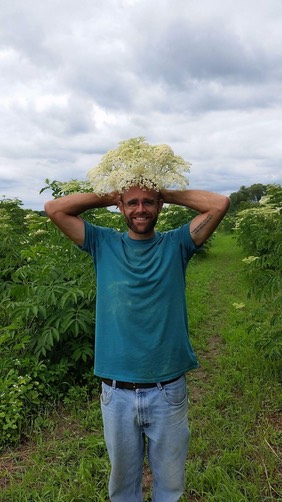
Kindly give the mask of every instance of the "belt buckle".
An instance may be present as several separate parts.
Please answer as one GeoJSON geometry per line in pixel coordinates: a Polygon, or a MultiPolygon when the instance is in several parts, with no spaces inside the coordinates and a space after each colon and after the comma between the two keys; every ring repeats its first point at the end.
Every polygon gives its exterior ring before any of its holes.
{"type": "Polygon", "coordinates": [[[133,389],[134,390],[136,390],[136,383],[132,383],[133,389]]]}

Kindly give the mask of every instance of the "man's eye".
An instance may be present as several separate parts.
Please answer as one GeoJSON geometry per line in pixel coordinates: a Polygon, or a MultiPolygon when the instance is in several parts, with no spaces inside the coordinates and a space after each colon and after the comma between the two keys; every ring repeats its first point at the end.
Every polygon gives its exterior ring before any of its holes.
{"type": "MultiPolygon", "coordinates": [[[[139,206],[139,202],[137,201],[130,201],[126,203],[126,206],[130,208],[135,208],[139,206]]],[[[153,207],[155,205],[155,201],[153,200],[145,200],[142,204],[143,206],[148,207],[153,207]]]]}

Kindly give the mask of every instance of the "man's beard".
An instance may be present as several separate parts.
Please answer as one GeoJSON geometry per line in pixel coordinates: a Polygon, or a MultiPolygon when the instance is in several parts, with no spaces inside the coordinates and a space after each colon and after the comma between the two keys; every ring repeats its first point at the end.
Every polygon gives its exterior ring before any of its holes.
{"type": "Polygon", "coordinates": [[[137,234],[140,234],[144,235],[153,231],[158,219],[158,215],[154,216],[153,218],[149,218],[147,221],[147,225],[143,227],[142,231],[137,224],[136,226],[133,219],[128,217],[124,214],[128,228],[137,234]]]}

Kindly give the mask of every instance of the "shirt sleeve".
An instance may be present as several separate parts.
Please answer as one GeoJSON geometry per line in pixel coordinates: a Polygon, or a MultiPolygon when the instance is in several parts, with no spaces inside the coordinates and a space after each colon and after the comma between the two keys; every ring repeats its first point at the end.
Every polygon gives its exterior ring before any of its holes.
{"type": "Polygon", "coordinates": [[[105,241],[113,239],[118,233],[111,228],[94,225],[84,220],[85,233],[84,234],[84,241],[81,249],[89,254],[94,257],[97,256],[99,248],[103,243],[105,241]]]}
{"type": "Polygon", "coordinates": [[[92,224],[84,220],[84,241],[82,246],[81,249],[86,252],[93,256],[95,256],[96,252],[96,249],[98,245],[99,237],[99,227],[92,224]]]}
{"type": "Polygon", "coordinates": [[[182,252],[183,257],[185,262],[189,261],[193,255],[201,249],[201,246],[197,246],[194,242],[191,236],[190,227],[190,222],[176,229],[171,231],[173,235],[173,237],[177,239],[180,246],[181,246],[182,252]]]}

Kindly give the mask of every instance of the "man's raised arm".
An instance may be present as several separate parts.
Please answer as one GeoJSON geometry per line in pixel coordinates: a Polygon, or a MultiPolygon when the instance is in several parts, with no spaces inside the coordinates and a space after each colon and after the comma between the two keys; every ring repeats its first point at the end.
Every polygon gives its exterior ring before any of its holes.
{"type": "Polygon", "coordinates": [[[119,197],[118,193],[115,192],[101,196],[99,196],[91,192],[89,193],[78,193],[69,195],[46,202],[44,208],[47,215],[53,222],[63,233],[77,244],[82,245],[84,240],[84,224],[79,215],[87,210],[97,208],[106,207],[118,204],[119,197]]]}
{"type": "Polygon", "coordinates": [[[185,206],[199,212],[199,214],[192,221],[190,227],[191,236],[196,245],[201,245],[211,235],[225,215],[228,210],[230,203],[229,197],[219,194],[202,190],[186,190],[182,191],[174,190],[162,190],[161,194],[164,202],[167,203],[185,206]]]}

